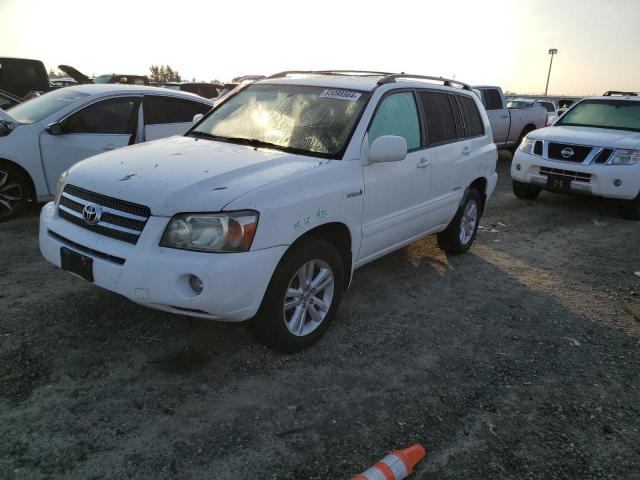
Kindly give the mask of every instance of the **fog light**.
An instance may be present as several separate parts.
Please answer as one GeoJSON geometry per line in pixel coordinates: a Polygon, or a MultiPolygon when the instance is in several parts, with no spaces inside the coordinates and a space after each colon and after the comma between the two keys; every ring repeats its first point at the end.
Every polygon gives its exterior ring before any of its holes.
{"type": "Polygon", "coordinates": [[[615,184],[613,185],[617,187],[621,186],[622,182],[621,179],[616,179],[612,182],[615,184]]]}
{"type": "Polygon", "coordinates": [[[191,288],[196,295],[199,295],[203,290],[203,283],[201,279],[197,276],[195,275],[190,275],[189,280],[189,284],[191,288]]]}
{"type": "Polygon", "coordinates": [[[519,171],[521,170],[521,166],[520,164],[516,164],[516,170],[519,171]]]}

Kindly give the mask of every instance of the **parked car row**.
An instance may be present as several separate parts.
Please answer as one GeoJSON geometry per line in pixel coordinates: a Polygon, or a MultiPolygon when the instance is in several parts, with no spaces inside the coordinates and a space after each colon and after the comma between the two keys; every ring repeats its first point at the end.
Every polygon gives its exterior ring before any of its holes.
{"type": "Polygon", "coordinates": [[[328,327],[356,268],[428,234],[437,234],[439,248],[450,254],[464,253],[473,243],[482,213],[496,185],[497,148],[516,148],[512,166],[513,190],[517,197],[532,200],[543,190],[596,195],[620,200],[624,217],[640,220],[640,98],[627,91],[577,101],[560,119],[550,121],[551,106],[540,100],[514,99],[507,102],[499,86],[475,86],[437,77],[379,72],[329,71],[281,72],[264,79],[245,79],[213,102],[202,97],[167,88],[114,85],[81,85],[48,93],[0,113],[0,203],[5,219],[16,214],[28,198],[43,200],[54,197],[40,212],[40,246],[44,257],[54,265],[141,304],[177,314],[232,321],[248,320],[256,336],[269,347],[290,353],[315,343],[328,327]]]}

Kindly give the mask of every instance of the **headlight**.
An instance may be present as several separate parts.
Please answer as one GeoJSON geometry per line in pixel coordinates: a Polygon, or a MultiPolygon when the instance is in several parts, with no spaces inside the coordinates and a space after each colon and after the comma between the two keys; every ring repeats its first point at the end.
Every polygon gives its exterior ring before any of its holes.
{"type": "Polygon", "coordinates": [[[533,149],[535,141],[526,137],[524,137],[518,149],[525,153],[531,154],[533,151],[533,149]]]}
{"type": "Polygon", "coordinates": [[[613,165],[632,165],[640,161],[640,150],[618,149],[610,159],[609,158],[608,164],[613,165]]]}
{"type": "Polygon", "coordinates": [[[173,217],[166,228],[159,246],[165,247],[206,252],[244,252],[249,250],[255,234],[258,220],[258,213],[253,211],[240,211],[215,214],[200,213],[196,214],[179,214],[173,217]]]}
{"type": "Polygon", "coordinates": [[[68,171],[64,171],[64,172],[60,174],[57,180],[54,195],[54,201],[56,205],[58,205],[60,200],[60,196],[61,196],[64,184],[68,175],[68,171]]]}

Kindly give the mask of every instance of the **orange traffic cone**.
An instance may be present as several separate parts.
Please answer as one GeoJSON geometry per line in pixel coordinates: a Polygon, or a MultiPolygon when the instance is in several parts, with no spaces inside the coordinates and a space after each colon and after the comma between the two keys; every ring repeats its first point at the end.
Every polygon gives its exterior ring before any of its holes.
{"type": "Polygon", "coordinates": [[[366,471],[352,478],[352,480],[401,480],[407,478],[413,471],[414,466],[424,458],[425,454],[425,449],[419,444],[415,444],[407,448],[401,450],[393,451],[366,471]]]}

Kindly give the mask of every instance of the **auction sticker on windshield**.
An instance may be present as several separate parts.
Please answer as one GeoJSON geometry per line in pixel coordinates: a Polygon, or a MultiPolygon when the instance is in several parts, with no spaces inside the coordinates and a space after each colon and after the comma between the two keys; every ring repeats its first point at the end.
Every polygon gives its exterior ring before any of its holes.
{"type": "Polygon", "coordinates": [[[358,100],[361,96],[361,93],[356,92],[348,90],[326,89],[319,96],[323,98],[329,98],[345,100],[354,101],[358,100]]]}

